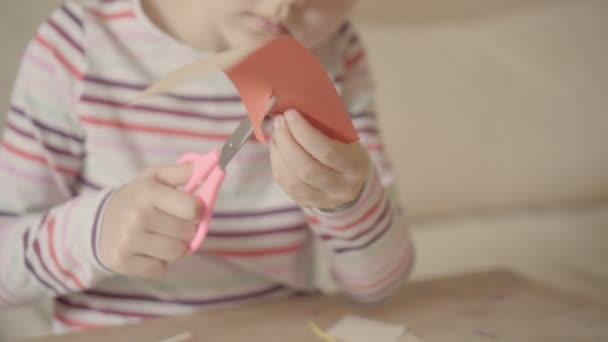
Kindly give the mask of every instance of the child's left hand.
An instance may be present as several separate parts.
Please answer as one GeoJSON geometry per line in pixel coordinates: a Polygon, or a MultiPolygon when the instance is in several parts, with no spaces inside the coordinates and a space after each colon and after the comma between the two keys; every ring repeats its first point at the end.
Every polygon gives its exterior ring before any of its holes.
{"type": "Polygon", "coordinates": [[[330,210],[338,208],[356,199],[367,180],[370,164],[366,150],[358,143],[347,144],[331,139],[309,124],[305,118],[295,110],[289,110],[283,115],[274,116],[272,139],[270,146],[271,163],[274,177],[286,192],[300,205],[305,207],[330,210]]]}

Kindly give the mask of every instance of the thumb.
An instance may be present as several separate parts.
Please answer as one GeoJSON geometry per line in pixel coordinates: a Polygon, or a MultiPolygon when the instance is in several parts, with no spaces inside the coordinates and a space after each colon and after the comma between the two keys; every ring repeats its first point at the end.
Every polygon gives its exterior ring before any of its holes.
{"type": "Polygon", "coordinates": [[[174,187],[186,184],[190,178],[193,171],[193,167],[191,163],[185,163],[181,164],[172,164],[160,166],[155,168],[151,170],[151,174],[155,179],[164,184],[174,187]]]}

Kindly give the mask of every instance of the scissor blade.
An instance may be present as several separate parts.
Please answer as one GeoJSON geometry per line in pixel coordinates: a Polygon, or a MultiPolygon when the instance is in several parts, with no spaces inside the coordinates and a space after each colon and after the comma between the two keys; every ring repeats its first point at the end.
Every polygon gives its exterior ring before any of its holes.
{"type": "Polygon", "coordinates": [[[253,127],[249,118],[250,117],[245,117],[240,123],[235,131],[225,143],[222,147],[220,155],[220,165],[222,169],[225,169],[228,164],[244,144],[253,132],[253,127]]]}
{"type": "MultiPolygon", "coordinates": [[[[252,134],[254,130],[250,119],[247,115],[239,124],[237,128],[234,132],[224,144],[221,149],[220,156],[220,167],[225,170],[226,167],[252,134]]],[[[268,103],[265,114],[266,117],[275,105],[277,101],[276,96],[273,96],[268,103]]]]}

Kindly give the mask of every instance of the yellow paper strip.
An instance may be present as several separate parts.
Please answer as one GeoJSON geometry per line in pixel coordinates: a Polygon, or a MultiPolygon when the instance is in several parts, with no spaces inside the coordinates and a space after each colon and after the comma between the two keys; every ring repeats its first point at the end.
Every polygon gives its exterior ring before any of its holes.
{"type": "Polygon", "coordinates": [[[195,80],[204,78],[213,72],[224,71],[235,65],[256,49],[259,45],[248,45],[243,47],[232,49],[209,56],[178,68],[172,71],[146,89],[135,98],[130,104],[133,105],[139,102],[144,98],[167,92],[181,85],[195,80]]]}
{"type": "Polygon", "coordinates": [[[324,331],[317,325],[313,322],[309,322],[308,324],[310,329],[312,330],[315,335],[325,342],[338,342],[338,341],[324,331]]]}

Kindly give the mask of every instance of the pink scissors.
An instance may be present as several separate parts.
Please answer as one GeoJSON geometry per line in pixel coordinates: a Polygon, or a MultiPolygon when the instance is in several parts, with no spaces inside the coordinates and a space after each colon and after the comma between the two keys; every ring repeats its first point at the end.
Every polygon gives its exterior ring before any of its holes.
{"type": "MultiPolygon", "coordinates": [[[[233,158],[253,133],[254,130],[249,116],[246,116],[240,123],[236,129],[220,149],[218,148],[204,155],[193,153],[187,153],[178,161],[181,163],[193,163],[193,171],[192,176],[183,189],[187,192],[193,194],[203,203],[203,216],[197,228],[195,236],[188,247],[189,252],[192,253],[197,250],[205,238],[207,234],[212,217],[214,206],[221,186],[224,180],[226,167],[233,158]]],[[[277,101],[277,96],[272,96],[269,101],[266,109],[265,116],[269,115],[277,101]]]]}

